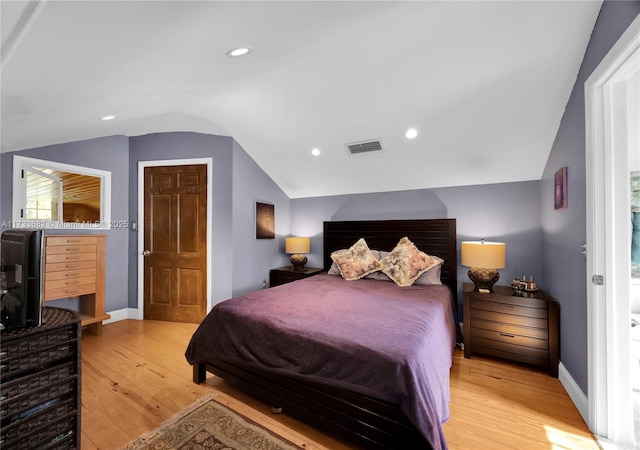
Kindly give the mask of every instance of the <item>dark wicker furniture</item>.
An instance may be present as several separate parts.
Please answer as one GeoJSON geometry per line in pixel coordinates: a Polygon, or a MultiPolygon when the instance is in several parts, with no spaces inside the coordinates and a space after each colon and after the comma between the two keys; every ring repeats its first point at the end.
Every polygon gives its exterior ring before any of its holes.
{"type": "Polygon", "coordinates": [[[59,308],[44,307],[43,312],[43,324],[38,327],[32,327],[2,334],[0,359],[1,371],[0,398],[1,436],[0,440],[2,448],[21,449],[80,449],[81,377],[80,332],[80,320],[75,312],[59,308]]]}

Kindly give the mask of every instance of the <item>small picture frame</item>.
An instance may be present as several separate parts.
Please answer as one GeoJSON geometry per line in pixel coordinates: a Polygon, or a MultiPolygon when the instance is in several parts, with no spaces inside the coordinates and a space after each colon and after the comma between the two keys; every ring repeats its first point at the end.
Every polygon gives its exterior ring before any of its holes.
{"type": "Polygon", "coordinates": [[[256,239],[275,239],[275,224],[274,205],[260,202],[256,202],[256,239]]]}
{"type": "Polygon", "coordinates": [[[554,179],[554,206],[555,210],[559,210],[566,209],[568,205],[567,200],[567,166],[560,168],[555,174],[554,179]]]}

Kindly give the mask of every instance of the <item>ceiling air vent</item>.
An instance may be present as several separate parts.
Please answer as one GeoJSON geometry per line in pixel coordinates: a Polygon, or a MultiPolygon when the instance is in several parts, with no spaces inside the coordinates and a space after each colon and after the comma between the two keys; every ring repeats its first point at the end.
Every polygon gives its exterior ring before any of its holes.
{"type": "Polygon", "coordinates": [[[345,145],[350,155],[356,155],[364,153],[368,153],[383,150],[382,144],[380,140],[369,140],[367,141],[357,142],[345,145]]]}

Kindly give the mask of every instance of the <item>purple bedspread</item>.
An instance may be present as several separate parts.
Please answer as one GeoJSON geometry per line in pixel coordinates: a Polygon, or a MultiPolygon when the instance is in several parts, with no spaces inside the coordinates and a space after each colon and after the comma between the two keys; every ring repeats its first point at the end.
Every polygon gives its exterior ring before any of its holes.
{"type": "Polygon", "coordinates": [[[289,376],[299,377],[354,391],[400,405],[404,413],[435,449],[447,448],[441,426],[449,417],[449,375],[456,335],[452,307],[452,296],[447,286],[423,286],[399,287],[392,282],[366,279],[350,281],[326,273],[276,287],[258,291],[222,302],[214,307],[195,332],[186,352],[186,358],[191,365],[214,359],[249,362],[289,376]]]}

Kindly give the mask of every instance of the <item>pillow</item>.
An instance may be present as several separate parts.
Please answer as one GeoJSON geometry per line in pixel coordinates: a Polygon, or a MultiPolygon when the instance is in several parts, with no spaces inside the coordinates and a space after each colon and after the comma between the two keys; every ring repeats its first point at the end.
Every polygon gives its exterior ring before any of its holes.
{"type": "MultiPolygon", "coordinates": [[[[391,282],[392,280],[386,275],[381,271],[377,271],[370,274],[365,277],[366,278],[373,279],[381,281],[386,281],[391,282]]],[[[385,251],[378,251],[378,255],[377,258],[380,262],[381,261],[391,252],[385,251]]],[[[373,253],[374,251],[374,256],[376,251],[372,250],[373,253]]]]}
{"type": "Polygon", "coordinates": [[[394,281],[397,285],[402,287],[411,286],[423,273],[440,264],[440,262],[418,249],[407,237],[403,237],[394,249],[384,258],[379,262],[382,266],[382,272],[394,281]]]}
{"type": "MultiPolygon", "coordinates": [[[[331,266],[328,272],[329,275],[334,275],[341,276],[341,272],[339,267],[335,261],[333,261],[331,266]]],[[[369,279],[377,279],[378,274],[379,275],[390,281],[385,275],[380,272],[373,272],[363,277],[369,279]]],[[[371,252],[375,258],[379,261],[381,260],[381,252],[377,250],[371,249],[371,252]]],[[[332,255],[339,253],[345,252],[349,249],[343,249],[332,252],[332,255]]],[[[387,251],[383,253],[388,253],[387,251]]]]}
{"type": "Polygon", "coordinates": [[[435,256],[429,255],[430,257],[438,262],[436,266],[429,269],[418,277],[413,284],[420,285],[442,285],[441,278],[441,268],[444,261],[440,258],[435,256]]]}
{"type": "MultiPolygon", "coordinates": [[[[441,268],[444,260],[436,256],[428,255],[440,263],[429,269],[418,277],[413,284],[420,285],[442,285],[441,278],[441,268]]],[[[362,278],[383,281],[394,281],[381,271],[375,271],[362,278]]],[[[386,257],[391,252],[371,249],[371,251],[375,258],[380,261],[386,257]]],[[[331,275],[341,276],[340,269],[334,260],[328,273],[331,275]]],[[[342,249],[332,253],[344,252],[348,249],[342,249]]]]}
{"type": "MultiPolygon", "coordinates": [[[[413,284],[418,285],[442,285],[441,278],[441,267],[444,260],[436,256],[428,255],[439,263],[437,265],[429,269],[418,277],[413,284]]],[[[382,281],[394,281],[381,271],[369,274],[365,277],[382,281]]],[[[380,256],[379,260],[383,259],[391,252],[383,251],[379,251],[380,256]]],[[[376,250],[372,250],[375,256],[376,250]]],[[[339,270],[338,270],[337,274],[339,275],[339,270]]]]}
{"type": "MultiPolygon", "coordinates": [[[[341,275],[340,270],[338,266],[334,260],[328,272],[329,275],[336,275],[340,276],[341,275]]],[[[347,250],[338,250],[340,251],[333,252],[331,256],[333,257],[334,253],[338,253],[346,251],[347,250]]]]}
{"type": "Polygon", "coordinates": [[[376,258],[368,247],[364,239],[360,238],[355,244],[345,251],[339,251],[331,253],[331,258],[337,265],[344,280],[356,280],[381,269],[381,264],[376,258]]]}

